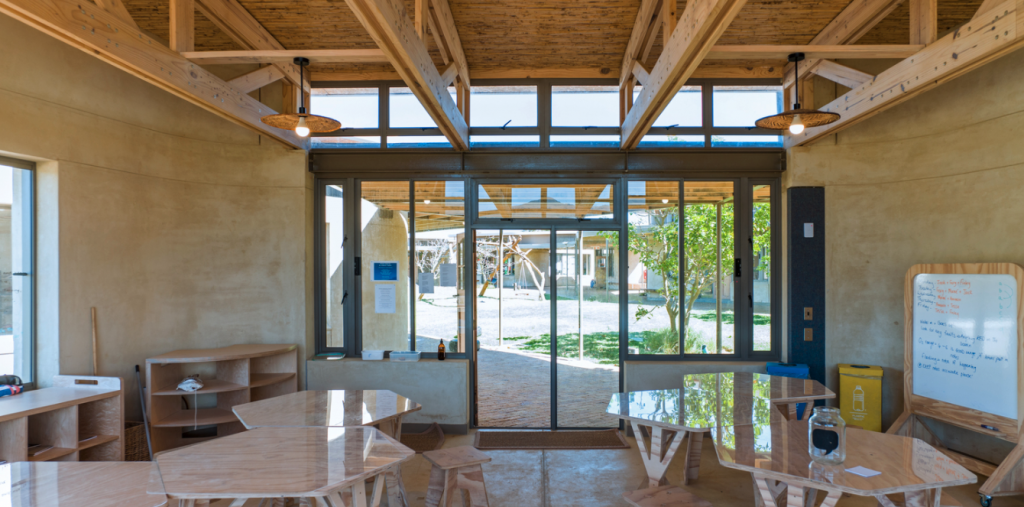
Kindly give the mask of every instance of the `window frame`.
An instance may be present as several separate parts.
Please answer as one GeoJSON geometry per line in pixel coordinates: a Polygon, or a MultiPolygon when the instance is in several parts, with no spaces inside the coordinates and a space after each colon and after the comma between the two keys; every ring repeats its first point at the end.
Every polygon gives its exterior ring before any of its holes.
{"type": "MultiPolygon", "coordinates": [[[[480,79],[473,82],[473,86],[537,86],[537,127],[469,127],[471,147],[474,151],[542,151],[568,149],[586,151],[620,151],[619,146],[593,147],[551,146],[551,136],[568,135],[621,135],[621,126],[610,127],[594,126],[556,127],[552,125],[552,86],[582,85],[619,86],[617,78],[543,79],[480,79]],[[506,136],[539,135],[539,146],[525,146],[514,143],[498,146],[490,143],[486,146],[474,146],[471,139],[475,136],[506,136]]],[[[782,146],[713,146],[712,136],[782,136],[780,132],[756,127],[720,127],[713,125],[714,86],[782,86],[781,80],[776,78],[717,78],[713,79],[689,79],[685,86],[700,86],[702,95],[702,125],[698,127],[652,127],[646,134],[690,136],[704,135],[703,147],[688,147],[665,144],[642,144],[633,151],[653,151],[676,150],[703,151],[746,150],[782,148],[782,146]]],[[[411,143],[404,146],[388,146],[388,137],[444,136],[439,127],[411,128],[390,127],[390,87],[409,87],[402,81],[320,81],[311,83],[314,88],[378,88],[378,129],[343,128],[338,131],[326,133],[312,133],[312,137],[380,136],[380,148],[352,148],[324,147],[319,149],[353,152],[363,150],[406,150],[415,149],[448,152],[454,151],[451,146],[424,145],[411,143]]],[[[780,101],[780,107],[784,102],[784,96],[780,101]]]]}
{"type": "MultiPolygon", "coordinates": [[[[22,318],[30,327],[27,339],[28,343],[26,352],[30,375],[27,378],[19,375],[26,389],[34,389],[37,384],[36,358],[38,337],[36,315],[37,303],[36,296],[37,272],[37,227],[36,220],[37,212],[36,208],[37,198],[36,170],[37,166],[35,162],[8,157],[0,155],[0,164],[17,169],[26,170],[24,174],[28,176],[28,181],[23,183],[28,185],[27,198],[28,202],[26,207],[30,213],[27,222],[29,240],[26,246],[27,250],[28,269],[24,276],[28,277],[28,295],[23,297],[27,302],[22,309],[22,318]]],[[[12,263],[12,278],[15,276],[12,263]]]]}

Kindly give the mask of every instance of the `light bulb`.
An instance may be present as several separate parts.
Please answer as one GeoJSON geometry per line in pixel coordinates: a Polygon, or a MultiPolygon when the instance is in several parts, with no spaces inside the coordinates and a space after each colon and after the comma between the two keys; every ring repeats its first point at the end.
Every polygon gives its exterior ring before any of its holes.
{"type": "Polygon", "coordinates": [[[805,127],[804,126],[802,120],[799,115],[795,115],[792,123],[789,128],[790,132],[795,135],[799,134],[803,132],[805,127]]]}
{"type": "Polygon", "coordinates": [[[666,204],[670,201],[667,199],[662,199],[662,203],[665,204],[666,204]]]}
{"type": "Polygon", "coordinates": [[[306,137],[310,134],[310,130],[307,126],[306,121],[306,117],[300,117],[297,125],[295,128],[295,133],[301,137],[306,137]]]}
{"type": "Polygon", "coordinates": [[[429,204],[432,202],[428,199],[426,199],[425,201],[424,199],[424,204],[429,204]]]}

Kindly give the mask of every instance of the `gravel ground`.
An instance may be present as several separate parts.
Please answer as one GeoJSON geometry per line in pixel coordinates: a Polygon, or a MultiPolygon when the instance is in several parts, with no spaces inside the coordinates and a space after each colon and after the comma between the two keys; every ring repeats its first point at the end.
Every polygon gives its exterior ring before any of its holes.
{"type": "MultiPolygon", "coordinates": [[[[536,336],[550,332],[550,301],[538,300],[538,290],[525,290],[513,291],[507,288],[504,292],[502,325],[503,337],[536,336]]],[[[418,344],[422,343],[431,350],[437,347],[437,339],[443,338],[447,341],[455,337],[457,326],[457,301],[455,287],[435,287],[435,293],[425,295],[417,304],[416,324],[419,337],[418,344]]],[[[583,301],[582,306],[582,325],[584,334],[599,332],[614,332],[618,330],[618,304],[592,301],[583,301]]],[[[482,346],[498,347],[498,306],[497,291],[493,290],[478,300],[477,326],[480,331],[479,338],[482,346]]],[[[637,321],[631,319],[628,325],[631,332],[666,329],[669,325],[668,313],[658,307],[650,316],[637,321]]],[[[558,303],[558,319],[564,328],[574,327],[579,321],[579,302],[564,300],[558,303]]],[[[708,344],[714,343],[716,328],[714,320],[706,321],[691,317],[690,327],[705,337],[708,344]]],[[[766,346],[770,341],[770,327],[766,325],[755,326],[755,343],[766,346]]],[[[733,331],[732,324],[722,324],[724,341],[728,344],[733,331]]],[[[630,303],[628,315],[634,316],[639,305],[630,303]]],[[[502,345],[517,348],[520,342],[503,341],[502,345]]],[[[694,309],[694,315],[714,311],[694,309]]],[[[657,308],[652,305],[643,305],[647,308],[657,308]]]]}

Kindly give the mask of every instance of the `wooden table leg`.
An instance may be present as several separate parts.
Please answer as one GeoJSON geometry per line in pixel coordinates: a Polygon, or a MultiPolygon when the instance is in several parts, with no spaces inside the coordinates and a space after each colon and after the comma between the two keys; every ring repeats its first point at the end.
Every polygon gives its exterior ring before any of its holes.
{"type": "Polygon", "coordinates": [[[476,466],[460,468],[458,472],[458,487],[463,491],[468,492],[469,502],[464,498],[468,495],[463,495],[463,505],[470,507],[489,507],[488,499],[481,465],[474,465],[476,466]]]}
{"type": "Polygon", "coordinates": [[[904,493],[905,507],[940,507],[941,501],[941,488],[906,492],[904,493]]]}
{"type": "MultiPolygon", "coordinates": [[[[637,489],[645,489],[651,487],[655,487],[667,484],[665,477],[669,464],[676,453],[684,437],[686,436],[686,432],[679,432],[655,426],[650,426],[650,451],[645,440],[648,427],[642,426],[635,421],[631,421],[638,448],[648,476],[647,482],[637,489]]],[[[697,465],[699,467],[699,451],[697,465]]]]}
{"type": "Polygon", "coordinates": [[[438,507],[445,501],[444,495],[446,480],[446,472],[436,466],[432,467],[426,497],[426,501],[425,505],[428,507],[438,507]]]}
{"type": "Polygon", "coordinates": [[[409,507],[407,495],[403,484],[400,465],[396,465],[384,472],[387,489],[388,502],[389,507],[409,507]]]}
{"type": "Polygon", "coordinates": [[[385,481],[383,474],[377,474],[374,478],[372,495],[370,503],[370,507],[379,507],[382,498],[383,488],[385,481]]]}
{"type": "Polygon", "coordinates": [[[684,484],[688,484],[692,481],[698,479],[704,432],[689,432],[687,436],[688,438],[688,445],[685,460],[685,467],[684,484]]]}

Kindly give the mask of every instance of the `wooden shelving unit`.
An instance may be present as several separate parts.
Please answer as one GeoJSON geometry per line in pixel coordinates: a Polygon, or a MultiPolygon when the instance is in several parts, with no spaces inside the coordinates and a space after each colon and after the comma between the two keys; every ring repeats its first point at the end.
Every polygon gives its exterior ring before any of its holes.
{"type": "Polygon", "coordinates": [[[231,410],[233,406],[269,398],[297,391],[298,358],[296,345],[237,345],[216,349],[181,350],[146,359],[146,375],[147,379],[146,400],[154,453],[205,440],[209,437],[188,437],[184,434],[195,427],[216,427],[216,436],[224,436],[244,431],[244,427],[231,410]],[[199,373],[205,387],[198,392],[198,404],[200,408],[196,409],[197,396],[175,388],[187,375],[199,373]],[[187,401],[189,409],[183,408],[187,401]]]}
{"type": "Polygon", "coordinates": [[[0,398],[0,461],[122,461],[124,456],[123,441],[123,403],[121,378],[112,377],[67,376],[54,376],[53,387],[29,391],[15,396],[0,398]]]}

